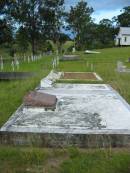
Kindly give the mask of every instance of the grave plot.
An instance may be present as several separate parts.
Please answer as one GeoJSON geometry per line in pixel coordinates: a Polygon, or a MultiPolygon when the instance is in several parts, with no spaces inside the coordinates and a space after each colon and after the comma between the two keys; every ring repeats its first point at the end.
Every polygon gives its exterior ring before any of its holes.
{"type": "Polygon", "coordinates": [[[65,55],[59,59],[61,60],[59,61],[76,61],[80,60],[80,56],[78,55],[65,55]]]}
{"type": "Polygon", "coordinates": [[[32,72],[0,72],[0,80],[11,80],[24,79],[35,76],[36,74],[32,72]]]}
{"type": "Polygon", "coordinates": [[[1,129],[0,132],[0,140],[2,144],[25,145],[30,145],[46,147],[62,147],[71,145],[75,145],[81,147],[117,147],[130,146],[130,107],[122,97],[114,90],[110,86],[103,84],[56,84],[55,86],[47,88],[41,88],[36,92],[44,93],[56,96],[57,100],[56,109],[52,111],[53,110],[47,110],[43,108],[33,107],[35,108],[28,108],[23,105],[21,106],[1,129]]]}
{"type": "Polygon", "coordinates": [[[97,80],[102,81],[101,77],[95,73],[91,72],[67,72],[63,73],[63,74],[60,79],[61,80],[84,80],[95,81],[99,81],[97,80]]]}

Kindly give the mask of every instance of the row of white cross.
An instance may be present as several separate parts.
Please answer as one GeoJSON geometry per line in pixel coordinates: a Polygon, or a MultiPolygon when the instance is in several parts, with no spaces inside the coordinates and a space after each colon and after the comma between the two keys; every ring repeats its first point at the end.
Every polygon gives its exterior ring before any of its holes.
{"type": "MultiPolygon", "coordinates": [[[[10,65],[12,69],[13,72],[15,69],[19,70],[20,66],[20,62],[23,62],[18,60],[20,59],[15,56],[14,60],[12,60],[10,65]]],[[[23,59],[23,61],[26,62],[30,63],[31,62],[36,61],[42,58],[42,55],[36,56],[32,56],[34,55],[30,56],[26,56],[28,57],[24,56],[23,59]]],[[[0,60],[0,70],[3,71],[4,69],[5,64],[4,61],[3,57],[1,55],[0,60]]]]}
{"type": "MultiPolygon", "coordinates": [[[[29,57],[24,56],[23,60],[24,60],[25,63],[27,60],[28,63],[39,60],[40,58],[41,60],[42,55],[38,56],[27,56],[29,57]]],[[[11,66],[13,72],[15,69],[19,70],[20,66],[20,60],[19,62],[18,58],[15,57],[13,61],[12,59],[11,66]]],[[[54,69],[58,67],[59,65],[59,56],[58,55],[54,57],[52,61],[52,68],[54,69]]],[[[4,64],[2,56],[1,55],[0,62],[0,70],[3,71],[4,69],[4,64]]],[[[92,71],[94,70],[94,66],[91,62],[91,64],[88,62],[86,62],[86,66],[91,68],[91,72],[92,71]]]]}

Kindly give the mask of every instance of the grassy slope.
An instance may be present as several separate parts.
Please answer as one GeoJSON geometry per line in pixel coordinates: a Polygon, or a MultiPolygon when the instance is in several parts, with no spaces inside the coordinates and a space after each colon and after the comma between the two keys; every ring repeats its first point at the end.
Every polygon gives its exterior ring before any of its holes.
{"type": "MultiPolygon", "coordinates": [[[[21,148],[5,147],[0,146],[0,172],[5,173],[17,173],[33,172],[52,173],[89,173],[130,173],[130,154],[128,150],[101,150],[96,151],[86,150],[78,150],[74,148],[57,150],[55,149],[50,150],[48,149],[21,148]]],[[[94,64],[94,68],[97,73],[104,79],[104,83],[109,83],[121,93],[128,101],[130,104],[130,74],[119,74],[115,72],[116,64],[117,60],[122,60],[124,63],[130,55],[130,48],[115,48],[113,49],[105,49],[100,51],[103,53],[96,55],[85,55],[82,53],[80,53],[82,57],[82,61],[78,62],[65,62],[60,64],[59,70],[70,71],[90,71],[90,64],[94,64]],[[89,65],[87,68],[87,63],[89,65]]],[[[24,95],[28,90],[35,88],[38,84],[41,78],[49,72],[50,64],[48,69],[49,62],[51,61],[49,57],[47,61],[41,59],[37,64],[32,63],[27,65],[23,64],[22,71],[37,71],[37,76],[31,79],[20,81],[0,82],[0,124],[1,126],[21,103],[24,95]]],[[[126,65],[130,67],[130,65],[126,63],[126,65]]]]}

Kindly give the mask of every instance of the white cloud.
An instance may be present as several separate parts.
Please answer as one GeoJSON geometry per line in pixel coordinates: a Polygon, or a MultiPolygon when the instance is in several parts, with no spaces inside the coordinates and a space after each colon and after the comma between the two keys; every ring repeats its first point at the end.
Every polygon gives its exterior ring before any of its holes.
{"type": "MultiPolygon", "coordinates": [[[[120,9],[126,6],[129,6],[130,4],[130,0],[86,0],[87,3],[88,1],[89,6],[92,6],[93,7],[95,11],[102,10],[115,10],[120,8],[120,9]]],[[[71,6],[73,6],[77,4],[80,0],[65,0],[65,3],[68,10],[70,7],[71,6]]]]}
{"type": "MultiPolygon", "coordinates": [[[[111,19],[115,16],[119,15],[121,13],[120,10],[124,8],[126,6],[130,6],[130,0],[85,0],[87,1],[89,6],[93,7],[94,11],[93,15],[92,16],[94,19],[95,17],[95,22],[97,23],[104,18],[111,19]]],[[[80,0],[65,0],[66,8],[68,11],[70,8],[70,6],[73,6],[77,4],[80,0]]]]}
{"type": "Polygon", "coordinates": [[[99,23],[100,20],[105,19],[110,19],[110,20],[115,16],[119,15],[121,13],[120,9],[116,9],[118,10],[111,10],[103,11],[99,11],[93,14],[92,16],[95,20],[96,23],[99,23]]]}
{"type": "Polygon", "coordinates": [[[95,11],[104,10],[115,10],[120,8],[120,9],[126,6],[129,6],[130,4],[130,0],[87,0],[88,4],[93,7],[95,11]]]}

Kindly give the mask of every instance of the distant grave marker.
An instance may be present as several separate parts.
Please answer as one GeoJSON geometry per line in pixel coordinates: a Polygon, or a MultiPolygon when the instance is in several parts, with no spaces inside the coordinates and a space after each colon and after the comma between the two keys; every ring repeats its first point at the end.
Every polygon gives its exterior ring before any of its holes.
{"type": "Polygon", "coordinates": [[[32,77],[36,74],[35,73],[29,72],[0,72],[0,80],[12,80],[21,79],[25,79],[31,77],[32,77]]]}
{"type": "Polygon", "coordinates": [[[59,60],[62,61],[71,61],[80,60],[80,59],[79,55],[65,55],[59,60]]]}
{"type": "Polygon", "coordinates": [[[14,66],[15,66],[17,70],[19,70],[20,64],[18,58],[15,58],[14,62],[14,66]]]}
{"type": "Polygon", "coordinates": [[[11,62],[12,71],[14,71],[15,68],[14,61],[11,62]]]}
{"type": "Polygon", "coordinates": [[[76,51],[75,47],[73,47],[72,52],[73,53],[77,52],[76,51]]]}
{"type": "Polygon", "coordinates": [[[30,63],[30,57],[28,55],[28,63],[30,63]]]}
{"type": "Polygon", "coordinates": [[[129,74],[130,70],[130,69],[129,69],[125,66],[124,66],[123,62],[119,61],[117,63],[117,71],[120,72],[128,72],[129,74]]]}
{"type": "Polygon", "coordinates": [[[0,62],[0,66],[2,72],[4,68],[3,58],[1,56],[0,62]]]}

